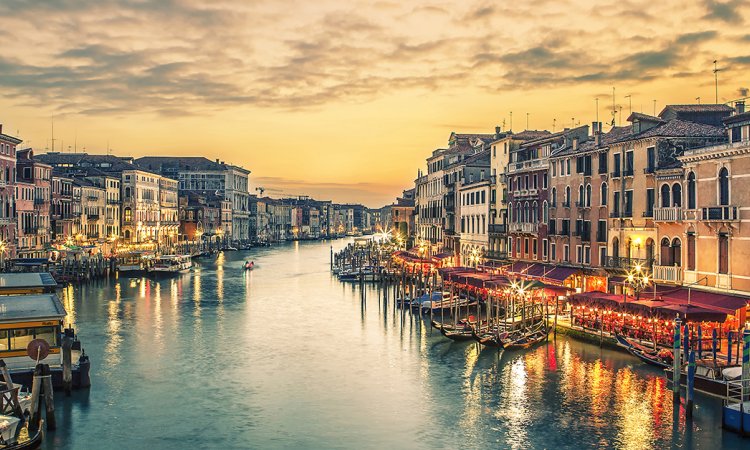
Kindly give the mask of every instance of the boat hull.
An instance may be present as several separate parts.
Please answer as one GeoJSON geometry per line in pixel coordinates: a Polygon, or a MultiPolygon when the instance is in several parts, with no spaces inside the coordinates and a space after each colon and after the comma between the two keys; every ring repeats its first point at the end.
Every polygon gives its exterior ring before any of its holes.
{"type": "MultiPolygon", "coordinates": [[[[727,383],[721,380],[712,379],[696,375],[694,381],[694,389],[697,391],[720,398],[726,398],[727,394],[727,383]]],[[[672,379],[673,369],[668,367],[665,371],[665,375],[667,379],[667,384],[671,389],[672,383],[672,379]]],[[[687,375],[682,371],[680,378],[680,382],[681,386],[687,386],[687,375]]]]}

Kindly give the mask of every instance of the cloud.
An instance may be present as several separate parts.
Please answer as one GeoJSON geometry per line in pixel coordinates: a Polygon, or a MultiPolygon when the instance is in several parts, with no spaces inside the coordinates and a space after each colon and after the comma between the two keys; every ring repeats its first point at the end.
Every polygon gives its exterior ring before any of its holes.
{"type": "Polygon", "coordinates": [[[319,200],[332,200],[336,202],[351,203],[363,203],[370,207],[378,207],[392,203],[396,195],[400,194],[404,187],[399,185],[395,185],[365,182],[355,183],[317,182],[281,177],[263,176],[265,177],[253,177],[252,181],[255,186],[263,186],[266,195],[271,195],[275,197],[285,197],[303,195],[308,195],[319,200]]]}
{"type": "Polygon", "coordinates": [[[739,9],[743,4],[744,0],[731,0],[723,2],[712,0],[704,0],[704,6],[706,7],[707,11],[704,18],[711,20],[715,20],[733,24],[737,24],[742,22],[742,16],[739,9]]]}

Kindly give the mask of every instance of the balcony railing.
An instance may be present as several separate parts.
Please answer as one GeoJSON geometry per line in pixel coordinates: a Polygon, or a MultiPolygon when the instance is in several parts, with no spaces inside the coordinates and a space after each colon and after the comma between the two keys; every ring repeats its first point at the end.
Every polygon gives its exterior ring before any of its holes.
{"type": "Polygon", "coordinates": [[[41,198],[35,198],[34,201],[34,205],[43,205],[45,203],[45,199],[41,198]]]}
{"type": "Polygon", "coordinates": [[[652,270],[652,276],[655,281],[679,282],[683,282],[683,274],[682,267],[676,266],[669,266],[653,265],[652,270]]]}
{"type": "Polygon", "coordinates": [[[489,224],[488,226],[488,230],[489,234],[506,234],[507,232],[507,228],[506,224],[489,224]]]}
{"type": "Polygon", "coordinates": [[[630,177],[634,176],[634,172],[633,168],[630,168],[623,170],[623,176],[626,177],[630,177]]]}
{"type": "Polygon", "coordinates": [[[654,221],[661,222],[675,222],[682,221],[682,207],[660,207],[654,209],[653,214],[654,221]]]}
{"type": "Polygon", "coordinates": [[[497,251],[489,251],[484,254],[485,259],[494,260],[505,260],[509,257],[508,256],[507,252],[497,251]]]}
{"type": "Polygon", "coordinates": [[[701,217],[703,221],[740,221],[739,212],[739,208],[736,206],[717,206],[715,207],[709,207],[701,208],[701,217]]]}
{"type": "Polygon", "coordinates": [[[6,187],[7,183],[5,180],[0,180],[0,188],[6,187]]]}
{"type": "Polygon", "coordinates": [[[520,162],[513,162],[508,164],[508,173],[513,173],[524,170],[540,169],[548,167],[548,160],[544,159],[537,159],[533,160],[520,162]]]}
{"type": "Polygon", "coordinates": [[[633,268],[637,265],[639,265],[643,268],[650,269],[653,263],[653,260],[649,260],[637,258],[617,257],[607,257],[606,263],[606,267],[611,268],[624,269],[629,270],[633,268]]]}
{"type": "Polygon", "coordinates": [[[583,201],[576,201],[575,204],[576,207],[580,209],[586,208],[590,208],[590,205],[588,205],[583,201]]]}
{"type": "Polygon", "coordinates": [[[655,173],[656,168],[654,167],[645,167],[643,171],[644,174],[651,174],[655,173]]]}
{"type": "Polygon", "coordinates": [[[538,233],[538,223],[512,223],[508,225],[509,232],[518,233],[529,233],[534,234],[538,233]]]}

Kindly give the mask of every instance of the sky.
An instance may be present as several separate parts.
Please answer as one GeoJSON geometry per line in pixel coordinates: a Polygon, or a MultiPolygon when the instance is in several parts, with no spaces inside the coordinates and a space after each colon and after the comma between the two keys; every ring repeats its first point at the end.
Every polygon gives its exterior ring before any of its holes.
{"type": "Polygon", "coordinates": [[[719,103],[745,96],[750,85],[750,2],[739,0],[502,1],[423,1],[171,0],[152,2],[137,0],[10,0],[0,2],[0,120],[6,134],[17,135],[39,152],[52,149],[52,123],[55,150],[135,156],[152,155],[202,155],[251,169],[251,184],[274,196],[303,195],[376,207],[392,203],[402,190],[410,187],[432,150],[446,146],[450,132],[492,133],[497,125],[506,129],[550,129],[612,119],[613,87],[617,122],[624,122],[630,110],[652,114],[670,103],[715,103],[714,60],[718,60],[719,103]]]}

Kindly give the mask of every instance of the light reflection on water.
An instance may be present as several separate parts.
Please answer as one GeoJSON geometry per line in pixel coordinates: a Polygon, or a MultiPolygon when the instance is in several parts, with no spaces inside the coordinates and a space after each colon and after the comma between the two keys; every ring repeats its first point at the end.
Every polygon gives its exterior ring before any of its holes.
{"type": "Polygon", "coordinates": [[[561,337],[527,351],[501,353],[472,344],[449,342],[423,320],[393,309],[391,290],[386,303],[381,285],[366,286],[363,293],[357,284],[342,284],[328,272],[329,243],[321,242],[222,254],[219,258],[199,260],[193,273],[165,279],[124,278],[63,290],[62,299],[92,361],[93,386],[89,392],[75,392],[73,399],[56,397],[68,425],[49,435],[45,448],[131,448],[148,445],[158,448],[194,448],[199,441],[209,448],[557,448],[603,447],[628,449],[677,446],[691,448],[741,448],[742,439],[720,430],[720,403],[700,397],[692,426],[685,426],[684,409],[674,409],[662,376],[629,356],[561,337]],[[255,259],[257,270],[244,271],[241,264],[247,259],[255,259]]]}

